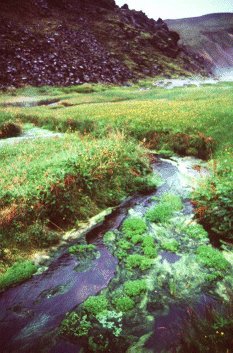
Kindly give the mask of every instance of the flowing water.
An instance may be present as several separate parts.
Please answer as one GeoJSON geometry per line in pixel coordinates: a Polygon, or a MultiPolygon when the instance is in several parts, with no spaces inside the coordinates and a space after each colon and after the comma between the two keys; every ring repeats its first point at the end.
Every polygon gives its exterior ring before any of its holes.
{"type": "MultiPolygon", "coordinates": [[[[73,309],[91,295],[95,295],[108,285],[115,275],[118,261],[103,244],[102,237],[105,232],[109,230],[118,229],[128,214],[135,214],[144,215],[149,205],[153,204],[153,196],[160,196],[167,192],[178,194],[182,197],[184,208],[183,212],[186,217],[191,219],[194,215],[191,203],[187,197],[200,179],[205,178],[208,173],[204,163],[191,157],[180,158],[178,157],[171,160],[156,159],[152,166],[155,173],[159,174],[163,181],[162,185],[152,193],[145,195],[137,195],[125,201],[101,224],[86,234],[87,241],[96,244],[99,254],[97,258],[90,261],[87,268],[77,271],[78,261],[76,257],[68,252],[66,247],[59,250],[54,257],[46,271],[15,287],[11,288],[0,294],[0,331],[1,353],[30,353],[34,352],[59,353],[78,353],[80,345],[65,341],[58,335],[56,330],[66,313],[73,309]]],[[[147,343],[148,348],[154,347],[156,342],[156,352],[160,352],[168,338],[171,340],[173,336],[169,334],[160,336],[160,327],[170,323],[174,317],[183,317],[181,313],[186,310],[182,307],[173,306],[166,316],[162,315],[156,322],[153,335],[147,343]]],[[[161,261],[166,261],[172,264],[179,260],[179,256],[170,252],[164,251],[160,253],[161,261]]],[[[203,295],[200,301],[202,305],[210,299],[203,295]]]]}

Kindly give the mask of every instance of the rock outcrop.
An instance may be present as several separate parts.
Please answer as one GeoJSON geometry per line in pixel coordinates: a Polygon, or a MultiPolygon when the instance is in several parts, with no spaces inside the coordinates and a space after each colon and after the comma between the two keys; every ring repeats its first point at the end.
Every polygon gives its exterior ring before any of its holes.
{"type": "Polygon", "coordinates": [[[157,21],[150,19],[141,11],[129,10],[127,4],[120,9],[113,0],[10,0],[0,3],[0,87],[29,85],[69,85],[87,82],[105,82],[122,83],[134,78],[152,75],[170,75],[174,73],[186,74],[190,72],[206,73],[205,63],[203,59],[197,55],[192,54],[179,45],[179,36],[175,31],[170,31],[166,23],[161,18],[157,21]]]}

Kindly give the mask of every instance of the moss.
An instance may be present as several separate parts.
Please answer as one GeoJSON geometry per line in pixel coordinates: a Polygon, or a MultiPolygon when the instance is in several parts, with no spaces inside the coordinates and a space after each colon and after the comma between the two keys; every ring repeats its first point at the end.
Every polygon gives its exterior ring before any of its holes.
{"type": "Polygon", "coordinates": [[[144,280],[131,280],[133,281],[128,281],[124,283],[124,290],[126,294],[130,297],[136,297],[140,295],[146,291],[147,290],[146,281],[144,280]]]}
{"type": "Polygon", "coordinates": [[[30,278],[36,272],[37,268],[31,261],[21,261],[23,262],[16,263],[5,272],[4,274],[0,275],[0,290],[6,289],[8,287],[24,281],[30,278]]]}
{"type": "Polygon", "coordinates": [[[130,270],[137,268],[138,268],[142,271],[148,270],[153,264],[153,261],[145,256],[137,254],[132,254],[134,255],[129,255],[126,260],[126,268],[130,270]]]}
{"type": "Polygon", "coordinates": [[[90,314],[95,316],[96,315],[102,311],[107,310],[108,305],[108,301],[104,295],[101,295],[97,296],[90,296],[83,304],[83,308],[90,314]]]}
{"type": "Polygon", "coordinates": [[[174,239],[170,239],[172,240],[164,241],[163,241],[161,245],[162,249],[169,251],[174,252],[178,251],[179,247],[179,243],[174,239]]]}
{"type": "Polygon", "coordinates": [[[141,235],[146,231],[147,227],[145,222],[142,218],[136,217],[130,217],[124,221],[122,228],[122,230],[125,236],[129,239],[130,239],[135,235],[139,236],[140,235],[141,235]]]}
{"type": "Polygon", "coordinates": [[[207,267],[218,271],[226,271],[229,267],[229,263],[224,257],[222,253],[218,250],[209,245],[203,245],[198,247],[197,252],[197,258],[199,262],[200,262],[207,267]]]}
{"type": "Polygon", "coordinates": [[[135,305],[135,303],[130,297],[126,296],[123,296],[114,300],[114,305],[117,311],[126,312],[133,309],[135,305]]]}

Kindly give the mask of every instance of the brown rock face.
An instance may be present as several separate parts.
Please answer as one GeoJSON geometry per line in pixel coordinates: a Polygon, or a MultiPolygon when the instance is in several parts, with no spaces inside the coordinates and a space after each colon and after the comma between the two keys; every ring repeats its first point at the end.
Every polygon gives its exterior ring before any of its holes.
{"type": "Polygon", "coordinates": [[[87,82],[106,82],[121,83],[131,79],[150,75],[179,73],[196,72],[206,72],[204,61],[182,49],[178,44],[179,36],[176,32],[170,30],[161,18],[157,21],[150,19],[142,12],[131,10],[126,6],[122,8],[117,7],[114,0],[9,0],[0,3],[0,87],[29,85],[69,85],[87,82]]]}

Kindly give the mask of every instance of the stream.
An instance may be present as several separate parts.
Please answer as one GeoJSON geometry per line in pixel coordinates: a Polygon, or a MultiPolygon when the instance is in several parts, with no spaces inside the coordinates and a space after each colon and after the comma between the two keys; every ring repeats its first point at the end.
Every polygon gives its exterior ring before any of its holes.
{"type": "MultiPolygon", "coordinates": [[[[30,353],[34,352],[57,353],[76,353],[80,351],[81,345],[67,341],[57,334],[57,328],[67,312],[72,310],[90,296],[98,293],[109,285],[116,274],[118,261],[103,243],[103,235],[110,230],[119,229],[124,219],[129,215],[144,215],[147,209],[156,202],[154,196],[160,197],[167,192],[181,196],[183,204],[182,216],[187,220],[192,220],[194,212],[188,197],[190,193],[200,180],[208,176],[208,171],[204,162],[191,157],[177,157],[167,160],[156,157],[152,165],[154,173],[158,173],[164,183],[150,194],[142,195],[136,195],[126,200],[108,216],[102,224],[98,225],[86,234],[86,242],[96,244],[99,256],[90,262],[87,268],[76,271],[79,264],[77,257],[69,253],[66,247],[60,248],[54,256],[45,272],[35,275],[29,280],[0,294],[0,337],[2,353],[30,353]]],[[[154,333],[146,343],[151,352],[162,352],[168,341],[173,339],[169,331],[161,336],[160,328],[175,322],[181,318],[185,307],[173,305],[165,314],[159,310],[154,328],[154,333]],[[152,349],[156,346],[156,351],[152,349]]],[[[172,264],[178,261],[182,257],[170,251],[160,251],[159,255],[162,261],[172,264]]],[[[199,306],[212,302],[212,298],[205,294],[201,293],[199,306]]]]}

